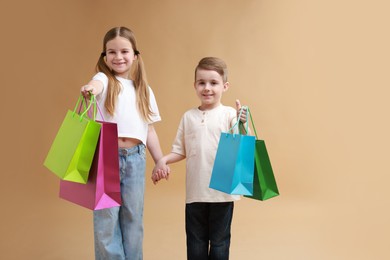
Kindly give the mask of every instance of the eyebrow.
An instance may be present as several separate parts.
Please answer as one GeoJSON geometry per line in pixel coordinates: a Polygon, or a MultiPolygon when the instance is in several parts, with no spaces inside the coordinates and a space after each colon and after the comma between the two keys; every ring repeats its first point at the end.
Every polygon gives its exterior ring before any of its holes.
{"type": "MultiPolygon", "coordinates": [[[[118,50],[121,50],[119,51],[128,50],[132,50],[132,48],[123,48],[118,50]]],[[[117,49],[108,49],[105,51],[114,51],[117,49]]]]}
{"type": "Polygon", "coordinates": [[[204,79],[200,78],[202,79],[197,79],[196,82],[201,81],[220,81],[222,80],[212,78],[210,79],[204,79]]]}
{"type": "Polygon", "coordinates": [[[206,81],[203,79],[197,79],[195,82],[206,81]]]}

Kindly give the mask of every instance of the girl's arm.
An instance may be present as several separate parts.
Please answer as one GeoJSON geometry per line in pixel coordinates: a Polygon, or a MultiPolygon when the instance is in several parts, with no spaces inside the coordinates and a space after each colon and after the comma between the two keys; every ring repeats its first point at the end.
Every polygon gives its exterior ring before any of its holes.
{"type": "MultiPolygon", "coordinates": [[[[149,123],[148,127],[147,140],[146,145],[156,165],[160,160],[163,156],[160,145],[158,137],[153,125],[149,123]]],[[[170,170],[168,166],[164,165],[164,167],[159,168],[158,176],[159,176],[158,180],[157,181],[156,175],[156,171],[157,171],[156,167],[154,168],[152,173],[152,177],[151,177],[155,185],[161,178],[166,178],[167,180],[170,170]]]]}
{"type": "Polygon", "coordinates": [[[147,140],[146,145],[155,163],[156,164],[163,156],[158,137],[153,125],[151,124],[148,125],[148,129],[147,140]]]}

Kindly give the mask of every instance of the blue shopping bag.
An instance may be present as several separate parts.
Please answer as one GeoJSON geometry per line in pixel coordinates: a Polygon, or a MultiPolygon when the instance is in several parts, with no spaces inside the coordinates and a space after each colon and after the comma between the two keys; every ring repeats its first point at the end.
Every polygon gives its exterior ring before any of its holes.
{"type": "Polygon", "coordinates": [[[238,120],[237,123],[230,129],[228,133],[222,131],[220,138],[215,159],[211,177],[209,187],[213,189],[221,191],[228,194],[237,195],[253,195],[254,163],[254,159],[255,137],[253,136],[231,133],[231,130],[237,126],[238,120]]]}

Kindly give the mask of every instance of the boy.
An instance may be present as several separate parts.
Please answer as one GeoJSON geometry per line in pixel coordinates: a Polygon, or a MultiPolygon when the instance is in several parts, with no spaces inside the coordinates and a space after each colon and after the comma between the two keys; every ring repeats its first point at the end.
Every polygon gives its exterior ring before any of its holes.
{"type": "MultiPolygon", "coordinates": [[[[238,100],[236,102],[237,112],[234,108],[222,105],[221,101],[222,95],[229,87],[227,79],[227,66],[223,60],[213,57],[207,57],[200,60],[195,70],[195,80],[194,85],[196,93],[201,102],[200,106],[187,111],[182,117],[171,152],[159,160],[153,171],[152,179],[155,184],[162,178],[167,178],[170,170],[167,165],[186,159],[186,200],[185,217],[187,241],[187,260],[212,259],[229,259],[229,254],[231,231],[231,224],[233,212],[234,201],[241,198],[237,195],[230,195],[209,188],[210,179],[221,132],[227,132],[235,123],[241,106],[238,100]]],[[[246,113],[242,113],[240,121],[246,123],[246,113]]]]}

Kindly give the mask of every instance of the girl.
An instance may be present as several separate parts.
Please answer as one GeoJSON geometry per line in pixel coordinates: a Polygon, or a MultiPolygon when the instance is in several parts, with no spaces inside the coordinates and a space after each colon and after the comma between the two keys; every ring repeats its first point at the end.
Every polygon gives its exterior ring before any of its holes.
{"type": "Polygon", "coordinates": [[[115,27],[107,32],[103,41],[103,49],[96,66],[97,73],[90,82],[81,89],[84,96],[91,94],[95,95],[100,104],[104,104],[102,111],[105,121],[118,123],[119,162],[121,186],[122,206],[113,208],[94,211],[95,259],[125,259],[138,260],[142,258],[144,190],[145,180],[145,146],[147,147],[154,161],[157,162],[162,156],[159,140],[152,123],[156,122],[161,120],[155,98],[151,89],[148,85],[142,59],[138,50],[134,34],[130,29],[123,27],[115,27]]]}

